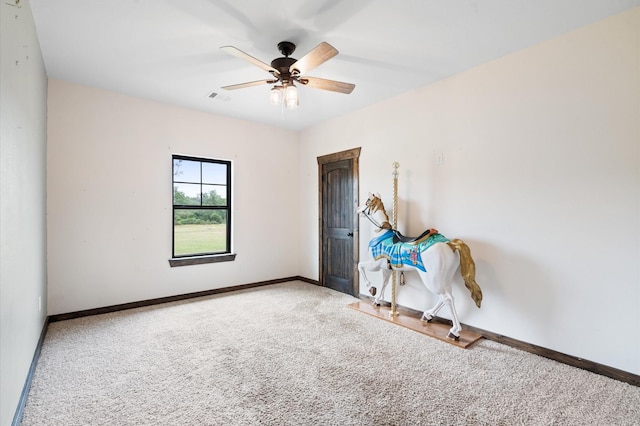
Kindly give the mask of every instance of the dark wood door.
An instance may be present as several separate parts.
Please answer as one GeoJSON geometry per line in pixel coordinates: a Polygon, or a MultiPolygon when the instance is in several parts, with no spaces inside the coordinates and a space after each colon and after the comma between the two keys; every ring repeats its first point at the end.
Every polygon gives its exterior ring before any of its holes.
{"type": "Polygon", "coordinates": [[[322,285],[347,294],[357,295],[357,275],[355,274],[357,262],[357,216],[355,211],[357,206],[357,159],[343,153],[338,153],[332,162],[331,157],[323,159],[330,160],[320,164],[321,184],[321,261],[320,268],[322,285]]]}

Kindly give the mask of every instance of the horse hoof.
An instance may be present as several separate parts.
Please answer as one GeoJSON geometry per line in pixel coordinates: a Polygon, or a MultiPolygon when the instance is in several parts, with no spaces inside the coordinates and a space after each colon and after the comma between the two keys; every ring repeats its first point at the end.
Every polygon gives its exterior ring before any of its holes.
{"type": "Polygon", "coordinates": [[[371,295],[371,296],[375,296],[377,292],[377,291],[376,287],[371,287],[370,286],[369,291],[371,295]]]}
{"type": "Polygon", "coordinates": [[[433,320],[433,317],[428,317],[424,315],[423,315],[421,319],[423,321],[429,323],[433,320]]]}
{"type": "Polygon", "coordinates": [[[460,336],[457,336],[455,335],[451,332],[449,332],[447,336],[447,337],[452,339],[456,341],[459,341],[460,340],[460,336]]]}

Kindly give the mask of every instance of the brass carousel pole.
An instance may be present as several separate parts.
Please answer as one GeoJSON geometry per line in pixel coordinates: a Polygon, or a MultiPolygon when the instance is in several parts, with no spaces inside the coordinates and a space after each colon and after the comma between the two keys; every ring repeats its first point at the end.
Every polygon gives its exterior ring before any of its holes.
{"type": "MultiPolygon", "coordinates": [[[[398,173],[399,163],[395,161],[392,165],[394,169],[393,174],[393,204],[392,221],[392,225],[393,229],[397,229],[397,221],[398,199],[397,191],[398,189],[398,173]]],[[[392,283],[391,308],[389,312],[389,316],[393,318],[398,315],[396,304],[397,275],[395,270],[394,270],[391,277],[392,283]]]]}

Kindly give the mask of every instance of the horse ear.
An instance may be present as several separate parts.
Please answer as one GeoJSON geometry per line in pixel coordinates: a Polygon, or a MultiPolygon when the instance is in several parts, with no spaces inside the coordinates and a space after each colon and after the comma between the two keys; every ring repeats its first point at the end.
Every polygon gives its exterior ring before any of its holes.
{"type": "Polygon", "coordinates": [[[380,193],[376,193],[375,196],[380,199],[381,199],[381,197],[380,193]]]}
{"type": "Polygon", "coordinates": [[[370,191],[368,194],[368,198],[370,199],[374,196],[373,195],[370,191]]]}

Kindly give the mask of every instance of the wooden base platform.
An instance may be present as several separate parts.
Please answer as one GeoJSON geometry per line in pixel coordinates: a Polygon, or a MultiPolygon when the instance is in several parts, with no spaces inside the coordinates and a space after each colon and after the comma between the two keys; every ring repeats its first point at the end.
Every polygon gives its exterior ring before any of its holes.
{"type": "Polygon", "coordinates": [[[375,306],[368,301],[350,303],[348,307],[353,309],[373,316],[404,327],[423,334],[430,336],[462,348],[467,348],[483,337],[481,335],[465,330],[460,331],[460,340],[457,341],[447,337],[451,327],[450,325],[434,322],[426,323],[419,318],[401,313],[394,317],[389,316],[390,307],[381,306],[375,306]]]}

